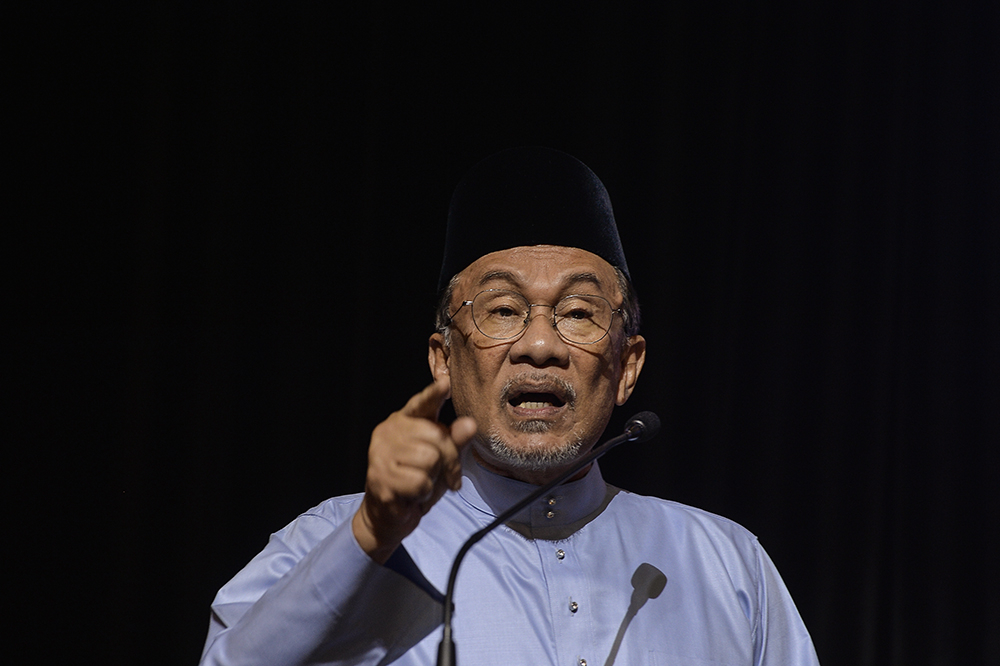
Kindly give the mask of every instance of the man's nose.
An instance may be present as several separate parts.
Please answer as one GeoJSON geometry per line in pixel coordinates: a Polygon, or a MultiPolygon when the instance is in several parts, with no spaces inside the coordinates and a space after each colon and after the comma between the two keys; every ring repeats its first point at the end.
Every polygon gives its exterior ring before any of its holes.
{"type": "Polygon", "coordinates": [[[525,330],[515,342],[511,349],[511,355],[514,361],[530,362],[534,365],[540,366],[555,365],[564,365],[568,361],[569,349],[566,343],[559,334],[553,324],[552,306],[538,305],[532,305],[528,316],[525,330]]]}

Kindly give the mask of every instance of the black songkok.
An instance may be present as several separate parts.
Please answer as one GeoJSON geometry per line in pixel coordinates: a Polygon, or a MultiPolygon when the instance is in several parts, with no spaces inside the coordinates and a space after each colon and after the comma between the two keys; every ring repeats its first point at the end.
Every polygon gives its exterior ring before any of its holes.
{"type": "Polygon", "coordinates": [[[475,165],[458,186],[452,196],[447,225],[444,258],[439,279],[439,291],[447,286],[452,277],[482,256],[493,252],[521,246],[552,245],[579,248],[596,254],[630,277],[608,194],[600,179],[583,163],[566,153],[543,147],[513,148],[493,155],[475,165]]]}

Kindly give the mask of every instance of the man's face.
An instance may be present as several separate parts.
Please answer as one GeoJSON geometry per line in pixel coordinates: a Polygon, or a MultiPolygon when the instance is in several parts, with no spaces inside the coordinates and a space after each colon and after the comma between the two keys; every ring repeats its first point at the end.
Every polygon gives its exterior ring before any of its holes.
{"type": "Polygon", "coordinates": [[[510,340],[494,340],[480,333],[473,322],[471,308],[460,304],[487,289],[504,289],[521,293],[530,303],[551,306],[569,294],[591,294],[605,297],[615,309],[623,303],[614,268],[600,257],[584,250],[559,246],[531,246],[495,252],[480,258],[461,273],[454,292],[450,312],[456,313],[448,346],[439,332],[432,336],[430,359],[433,374],[450,376],[453,405],[457,415],[474,417],[479,430],[473,446],[481,461],[498,471],[533,482],[552,476],[594,445],[602,433],[616,404],[623,404],[629,397],[644,360],[644,342],[640,335],[624,341],[621,318],[615,315],[610,334],[595,344],[576,344],[565,341],[551,325],[551,307],[532,308],[530,322],[522,334],[510,340]]]}

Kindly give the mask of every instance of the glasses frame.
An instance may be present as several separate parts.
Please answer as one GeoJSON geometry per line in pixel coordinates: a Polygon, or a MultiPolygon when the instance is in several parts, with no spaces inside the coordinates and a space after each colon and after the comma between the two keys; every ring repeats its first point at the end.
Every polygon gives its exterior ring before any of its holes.
{"type": "Polygon", "coordinates": [[[602,341],[609,335],[616,314],[624,320],[622,308],[613,308],[610,301],[605,297],[594,294],[569,294],[560,298],[554,305],[539,303],[530,303],[524,295],[516,291],[505,289],[488,289],[477,293],[471,300],[463,300],[454,313],[449,314],[447,325],[451,325],[461,309],[468,305],[471,311],[475,300],[484,293],[497,292],[505,292],[519,296],[527,305],[527,311],[521,330],[511,336],[499,337],[489,335],[481,329],[473,313],[472,320],[476,330],[486,338],[501,341],[512,341],[525,333],[532,319],[531,312],[533,307],[544,307],[551,308],[550,323],[557,334],[564,342],[575,345],[592,345],[602,341]],[[590,342],[580,342],[567,338],[558,327],[556,320],[556,312],[560,304],[565,300],[575,297],[597,298],[606,302],[611,310],[612,317],[608,327],[600,338],[590,342]]]}

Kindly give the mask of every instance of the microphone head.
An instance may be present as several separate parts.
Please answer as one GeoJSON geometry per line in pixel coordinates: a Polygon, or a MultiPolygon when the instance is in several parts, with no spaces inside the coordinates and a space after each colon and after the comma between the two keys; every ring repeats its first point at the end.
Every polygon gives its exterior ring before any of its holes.
{"type": "Polygon", "coordinates": [[[626,423],[625,430],[630,436],[630,441],[647,441],[656,435],[660,428],[660,419],[656,414],[650,411],[644,411],[635,415],[626,423]]]}

